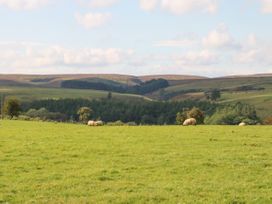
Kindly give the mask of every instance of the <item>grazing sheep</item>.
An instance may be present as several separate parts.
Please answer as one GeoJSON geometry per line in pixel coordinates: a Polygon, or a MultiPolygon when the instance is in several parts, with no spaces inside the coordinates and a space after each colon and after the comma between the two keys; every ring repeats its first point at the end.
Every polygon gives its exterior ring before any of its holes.
{"type": "Polygon", "coordinates": [[[96,122],[91,120],[92,121],[88,121],[88,126],[96,126],[96,122]]]}
{"type": "Polygon", "coordinates": [[[95,124],[96,122],[96,126],[103,126],[104,122],[103,124],[103,121],[96,121],[95,124]]]}
{"type": "Polygon", "coordinates": [[[92,120],[88,122],[88,126],[103,126],[104,125],[103,121],[92,121],[92,120]]]}
{"type": "Polygon", "coordinates": [[[183,126],[192,126],[195,125],[193,126],[197,125],[197,123],[196,119],[192,118],[185,120],[183,124],[183,126]]]}
{"type": "Polygon", "coordinates": [[[244,122],[242,122],[238,125],[241,126],[245,126],[248,125],[244,122]]]}

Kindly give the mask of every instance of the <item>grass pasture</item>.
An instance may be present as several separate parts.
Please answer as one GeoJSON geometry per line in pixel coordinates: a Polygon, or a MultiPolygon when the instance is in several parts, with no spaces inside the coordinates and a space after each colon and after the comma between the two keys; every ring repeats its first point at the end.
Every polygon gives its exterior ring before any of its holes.
{"type": "Polygon", "coordinates": [[[79,125],[15,121],[0,121],[0,203],[272,203],[272,128],[263,126],[246,127],[214,126],[180,127],[176,126],[108,127],[90,127],[79,125]]]}

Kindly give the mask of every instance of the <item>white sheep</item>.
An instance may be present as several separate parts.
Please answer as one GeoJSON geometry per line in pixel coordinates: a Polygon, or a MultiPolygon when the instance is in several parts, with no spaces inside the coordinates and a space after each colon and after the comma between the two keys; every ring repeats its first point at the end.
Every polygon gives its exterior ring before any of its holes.
{"type": "Polygon", "coordinates": [[[197,125],[197,123],[196,119],[192,118],[188,118],[190,119],[185,120],[183,124],[183,126],[192,126],[195,125],[193,126],[197,125]]]}
{"type": "Polygon", "coordinates": [[[104,125],[103,121],[97,121],[95,122],[96,126],[103,126],[104,125]]]}
{"type": "Polygon", "coordinates": [[[96,126],[96,122],[92,120],[88,121],[88,126],[96,126]]]}
{"type": "Polygon", "coordinates": [[[242,122],[238,125],[241,126],[246,126],[248,125],[244,122],[242,122]]]}
{"type": "Polygon", "coordinates": [[[103,121],[95,121],[91,120],[89,121],[88,122],[88,126],[103,126],[104,125],[103,121]]]}

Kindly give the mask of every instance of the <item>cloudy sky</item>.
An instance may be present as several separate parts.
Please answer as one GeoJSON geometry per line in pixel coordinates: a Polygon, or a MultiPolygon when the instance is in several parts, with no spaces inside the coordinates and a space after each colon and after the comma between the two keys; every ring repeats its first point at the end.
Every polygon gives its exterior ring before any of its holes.
{"type": "Polygon", "coordinates": [[[215,76],[272,72],[272,0],[0,0],[0,73],[42,74],[73,73],[112,73],[137,75],[156,74],[188,74],[210,76],[215,76]]]}

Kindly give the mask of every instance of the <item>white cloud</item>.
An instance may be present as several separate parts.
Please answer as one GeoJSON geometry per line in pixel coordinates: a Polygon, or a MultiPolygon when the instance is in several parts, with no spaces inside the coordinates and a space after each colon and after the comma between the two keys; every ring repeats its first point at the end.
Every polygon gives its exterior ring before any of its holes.
{"type": "Polygon", "coordinates": [[[156,8],[158,1],[159,0],[140,0],[140,8],[147,11],[150,11],[156,8]]]}
{"type": "MultiPolygon", "coordinates": [[[[237,49],[241,47],[240,43],[235,40],[230,33],[228,29],[225,24],[220,24],[218,27],[213,30],[209,32],[207,36],[201,38],[193,33],[184,35],[185,36],[180,36],[173,39],[167,40],[163,40],[155,43],[154,46],[165,47],[190,47],[194,46],[199,48],[200,49],[211,49],[218,48],[216,49],[230,48],[237,49]]],[[[250,35],[248,41],[251,41],[251,45],[252,44],[256,43],[256,38],[254,35],[250,35]]]]}
{"type": "Polygon", "coordinates": [[[190,34],[190,36],[184,36],[173,38],[175,39],[165,40],[159,41],[155,43],[154,44],[155,47],[188,47],[199,44],[198,43],[198,40],[196,36],[194,34],[190,34]]]}
{"type": "Polygon", "coordinates": [[[32,10],[37,9],[46,5],[51,1],[49,0],[0,0],[0,6],[4,6],[10,8],[8,9],[17,10],[32,10]]]}
{"type": "Polygon", "coordinates": [[[264,66],[271,66],[272,64],[272,60],[271,56],[272,50],[272,46],[271,42],[263,42],[257,39],[255,35],[251,34],[246,42],[243,46],[241,50],[234,57],[234,63],[262,66],[260,68],[264,66]]]}
{"type": "Polygon", "coordinates": [[[265,13],[272,13],[272,1],[270,0],[260,0],[262,5],[262,12],[265,13]]]}
{"type": "Polygon", "coordinates": [[[200,11],[204,12],[213,13],[217,11],[217,0],[161,0],[161,5],[162,9],[166,10],[174,14],[178,15],[183,14],[188,12],[197,10],[200,11]]]}
{"type": "Polygon", "coordinates": [[[81,14],[77,13],[75,16],[78,23],[87,29],[90,29],[98,27],[107,23],[111,20],[112,17],[110,13],[93,13],[81,14]]]}
{"type": "Polygon", "coordinates": [[[203,38],[202,42],[205,47],[218,48],[238,48],[239,46],[239,44],[237,44],[229,32],[227,28],[224,24],[220,24],[217,28],[209,33],[208,36],[203,38]]]}
{"type": "Polygon", "coordinates": [[[219,62],[219,56],[214,52],[212,52],[208,50],[203,50],[199,51],[190,51],[183,55],[179,56],[175,56],[174,59],[178,65],[209,65],[218,64],[219,62]]]}
{"type": "Polygon", "coordinates": [[[68,49],[60,46],[54,45],[48,45],[36,43],[24,42],[19,43],[13,42],[6,43],[0,43],[0,69],[12,69],[16,68],[22,70],[22,71],[29,70],[34,73],[38,70],[42,68],[46,69],[54,67],[60,67],[65,74],[67,67],[79,68],[90,67],[98,67],[118,65],[125,63],[125,60],[131,56],[132,52],[131,50],[125,50],[114,48],[103,49],[97,48],[68,49]]]}
{"type": "Polygon", "coordinates": [[[118,2],[120,1],[118,0],[78,0],[79,4],[81,4],[83,6],[88,6],[92,8],[101,8],[108,7],[112,6],[118,2]]]}
{"type": "Polygon", "coordinates": [[[158,6],[160,6],[160,8],[169,12],[176,15],[180,15],[188,12],[195,11],[199,11],[207,13],[215,13],[217,10],[218,4],[217,0],[139,0],[141,9],[149,11],[153,10],[158,6]]]}
{"type": "Polygon", "coordinates": [[[255,34],[250,34],[248,37],[247,42],[246,42],[248,46],[253,47],[257,45],[259,43],[257,42],[258,40],[255,34]]]}
{"type": "Polygon", "coordinates": [[[154,46],[161,47],[183,47],[192,45],[194,42],[187,39],[183,39],[185,40],[167,40],[158,42],[154,44],[154,46]]]}

